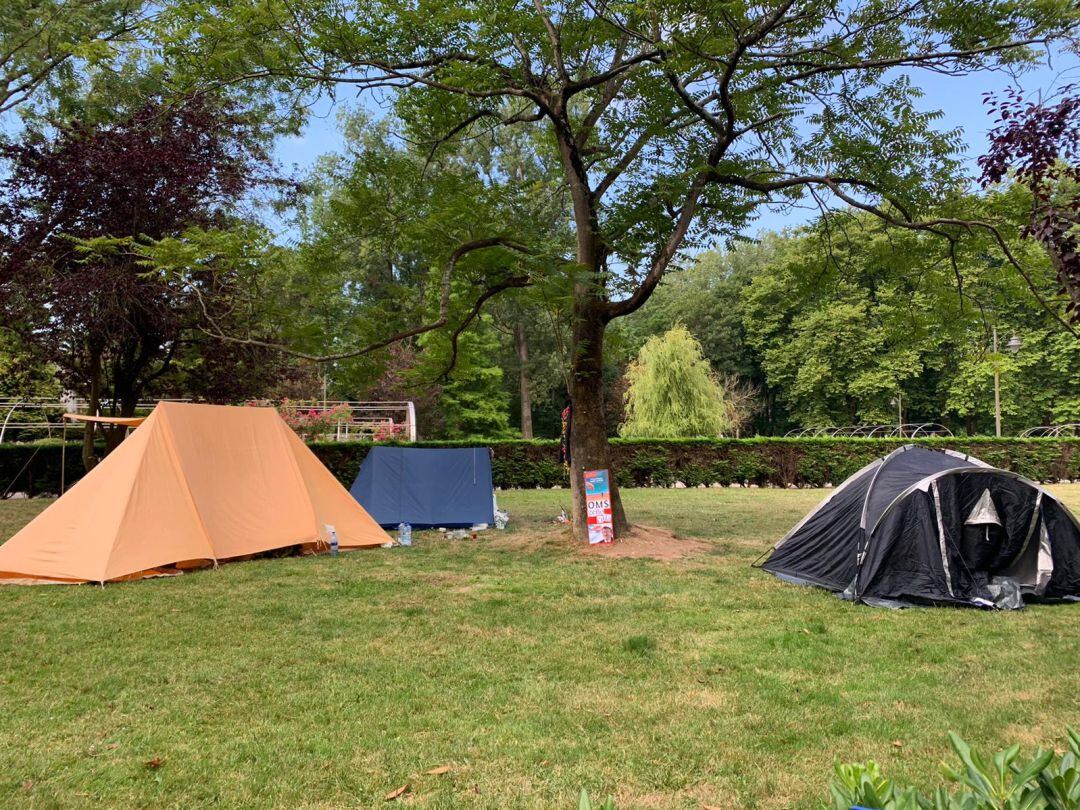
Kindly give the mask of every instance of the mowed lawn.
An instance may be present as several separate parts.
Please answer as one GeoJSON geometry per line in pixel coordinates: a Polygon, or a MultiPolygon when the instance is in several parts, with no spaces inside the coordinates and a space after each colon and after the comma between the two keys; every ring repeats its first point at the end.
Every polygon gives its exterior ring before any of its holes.
{"type": "MultiPolygon", "coordinates": [[[[1018,740],[1028,748],[1059,741],[1067,724],[1080,725],[1080,606],[1038,606],[1014,614],[945,609],[894,612],[847,604],[824,592],[784,585],[748,565],[826,493],[822,491],[728,490],[630,490],[624,494],[631,519],[711,541],[712,551],[675,562],[596,558],[575,551],[550,519],[569,503],[566,491],[506,492],[499,499],[513,514],[513,530],[495,539],[451,542],[421,533],[415,547],[316,558],[249,561],[174,578],[105,586],[0,587],[0,807],[390,807],[383,797],[408,783],[399,802],[419,807],[570,808],[584,786],[595,796],[615,795],[619,808],[797,808],[822,806],[834,760],[878,759],[894,775],[924,785],[937,784],[949,729],[988,749],[1018,740]]],[[[7,537],[46,503],[0,502],[0,538],[7,537]]],[[[1055,488],[1075,508],[1080,508],[1080,485],[1055,488]]]]}

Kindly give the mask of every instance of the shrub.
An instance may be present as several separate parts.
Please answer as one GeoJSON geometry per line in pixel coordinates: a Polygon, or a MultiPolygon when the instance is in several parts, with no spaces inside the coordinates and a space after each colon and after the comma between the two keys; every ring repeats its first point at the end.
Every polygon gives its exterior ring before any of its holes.
{"type": "Polygon", "coordinates": [[[620,426],[620,435],[654,437],[717,436],[731,429],[735,422],[727,393],[712,370],[700,344],[683,325],[677,325],[663,335],[649,337],[625,372],[630,385],[625,396],[626,421],[620,426]]]}
{"type": "Polygon", "coordinates": [[[945,767],[945,776],[956,785],[955,789],[939,788],[931,795],[925,795],[913,788],[900,786],[885,777],[876,763],[837,765],[830,789],[833,810],[849,810],[855,806],[878,810],[1074,810],[1080,806],[1080,736],[1073,729],[1067,729],[1067,750],[1060,755],[1054,750],[1037,750],[1032,758],[1022,759],[1018,743],[986,760],[957,735],[949,733],[950,743],[960,761],[960,768],[945,767]]]}
{"type": "MultiPolygon", "coordinates": [[[[837,484],[874,459],[908,442],[933,448],[958,450],[1039,481],[1080,480],[1080,438],[997,439],[983,438],[940,438],[921,440],[846,438],[752,438],[748,439],[615,439],[611,441],[612,465],[619,486],[670,486],[679,480],[688,486],[742,484],[780,487],[837,484]]],[[[558,442],[549,440],[499,440],[483,442],[422,442],[408,446],[445,447],[486,445],[493,450],[493,481],[498,488],[526,488],[568,486],[568,473],[558,460],[558,442]]],[[[0,494],[11,484],[10,492],[56,493],[59,483],[60,441],[0,445],[0,494]]],[[[357,441],[342,442],[312,441],[308,445],[344,485],[350,485],[373,442],[357,441]]],[[[74,482],[82,473],[79,444],[71,442],[67,456],[68,482],[74,482]]]]}
{"type": "Polygon", "coordinates": [[[303,439],[308,442],[326,438],[332,435],[342,423],[351,421],[352,417],[350,407],[344,403],[328,409],[306,406],[284,399],[276,408],[284,421],[303,439]]]}

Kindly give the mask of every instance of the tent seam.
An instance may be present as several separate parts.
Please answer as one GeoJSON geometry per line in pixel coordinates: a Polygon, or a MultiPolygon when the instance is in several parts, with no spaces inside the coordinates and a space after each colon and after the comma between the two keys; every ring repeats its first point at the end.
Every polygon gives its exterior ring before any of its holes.
{"type": "Polygon", "coordinates": [[[937,481],[933,481],[931,487],[933,492],[940,553],[948,592],[951,597],[955,598],[955,593],[953,588],[951,571],[949,566],[945,538],[945,530],[941,505],[940,492],[937,481]]]}
{"type": "MultiPolygon", "coordinates": [[[[168,434],[166,444],[170,456],[175,466],[185,496],[194,514],[215,567],[219,564],[214,546],[199,509],[188,484],[187,476],[183,474],[183,467],[174,445],[174,435],[171,424],[167,418],[162,418],[168,434]]],[[[162,409],[163,415],[166,410],[162,409]]]]}
{"type": "Polygon", "coordinates": [[[294,432],[274,408],[274,414],[277,420],[279,439],[283,442],[285,451],[290,461],[299,486],[304,493],[311,512],[314,535],[312,542],[318,545],[322,542],[320,530],[320,517],[317,511],[309,488],[301,470],[294,450],[290,443],[289,436],[285,431],[294,432]]]}
{"type": "MultiPolygon", "coordinates": [[[[118,534],[124,523],[131,505],[131,499],[135,483],[138,479],[145,460],[145,453],[140,457],[132,478],[131,486],[128,490],[124,506],[119,515],[113,534],[118,534]]],[[[109,546],[100,574],[100,578],[96,581],[103,586],[108,579],[107,574],[116,546],[115,536],[113,541],[109,546]]],[[[130,437],[126,437],[125,442],[130,437]]]]}
{"type": "MultiPolygon", "coordinates": [[[[867,531],[866,520],[869,501],[881,470],[885,468],[890,460],[902,452],[906,451],[915,445],[908,444],[895,449],[882,459],[870,482],[865,496],[863,502],[863,507],[860,518],[860,527],[865,531],[867,531]]],[[[872,532],[867,532],[868,538],[872,532]]]]}

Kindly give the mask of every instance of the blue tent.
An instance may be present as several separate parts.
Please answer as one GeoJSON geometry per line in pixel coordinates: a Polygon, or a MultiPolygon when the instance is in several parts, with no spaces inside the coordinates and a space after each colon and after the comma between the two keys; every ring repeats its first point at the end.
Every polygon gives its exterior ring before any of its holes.
{"type": "Polygon", "coordinates": [[[376,446],[368,453],[350,490],[351,494],[382,527],[394,527],[404,522],[416,528],[467,527],[480,523],[495,524],[490,450],[484,447],[436,449],[376,446]]]}

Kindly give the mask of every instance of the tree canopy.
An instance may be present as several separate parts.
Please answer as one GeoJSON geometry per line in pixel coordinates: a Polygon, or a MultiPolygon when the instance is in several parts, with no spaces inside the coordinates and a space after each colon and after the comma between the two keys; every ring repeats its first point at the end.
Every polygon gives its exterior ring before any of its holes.
{"type": "MultiPolygon", "coordinates": [[[[377,0],[360,13],[333,0],[203,0],[176,4],[157,24],[165,59],[191,84],[237,85],[287,98],[350,88],[389,102],[402,123],[402,137],[431,151],[496,128],[525,129],[556,165],[573,243],[572,257],[507,230],[501,217],[444,252],[439,287],[447,289],[461,252],[498,251],[503,269],[498,278],[476,287],[466,317],[513,283],[556,285],[569,300],[569,394],[575,405],[572,445],[575,531],[586,531],[580,470],[609,466],[603,391],[603,345],[607,324],[642,307],[667,272],[693,249],[738,233],[761,207],[807,198],[868,210],[896,226],[935,233],[953,245],[976,230],[995,231],[995,224],[933,214],[936,203],[957,187],[959,133],[935,129],[936,113],[921,110],[911,71],[959,74],[994,66],[1024,67],[1038,47],[1070,33],[1078,20],[1071,2],[960,1],[940,5],[892,0],[656,3],[644,0],[610,3],[505,0],[447,5],[377,0]]],[[[390,336],[407,337],[418,329],[452,327],[447,306],[440,305],[434,319],[390,336]]],[[[627,528],[616,486],[612,502],[616,534],[627,528]]],[[[519,187],[503,198],[511,211],[524,198],[519,187]]]]}
{"type": "MultiPolygon", "coordinates": [[[[56,368],[67,389],[87,397],[94,412],[104,400],[120,415],[131,415],[140,397],[154,382],[175,371],[208,316],[235,323],[238,273],[207,261],[187,276],[163,274],[145,266],[145,252],[196,229],[232,228],[231,240],[241,239],[245,231],[235,216],[236,206],[255,180],[262,155],[258,140],[245,123],[205,97],[178,106],[151,99],[129,117],[107,125],[74,123],[51,134],[27,129],[19,142],[0,147],[9,170],[0,182],[0,305],[5,327],[56,368]]],[[[241,380],[252,374],[274,374],[266,356],[243,374],[235,356],[229,361],[211,349],[198,359],[201,390],[216,389],[216,397],[243,396],[241,380]]]]}
{"type": "Polygon", "coordinates": [[[80,95],[83,82],[89,74],[109,71],[148,32],[146,26],[150,19],[149,4],[141,0],[6,0],[0,7],[0,114],[13,111],[36,101],[64,102],[80,95]]]}

